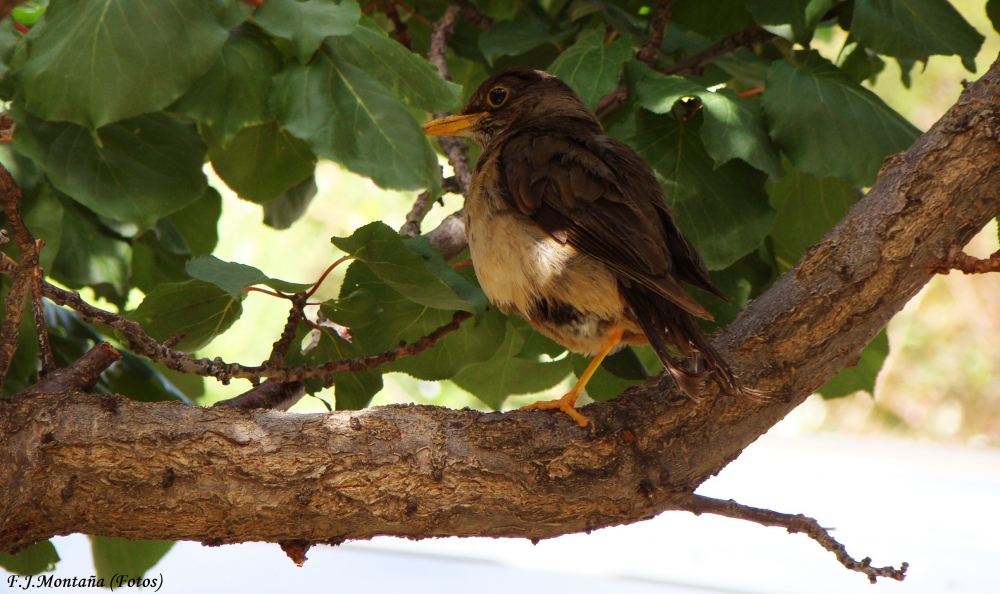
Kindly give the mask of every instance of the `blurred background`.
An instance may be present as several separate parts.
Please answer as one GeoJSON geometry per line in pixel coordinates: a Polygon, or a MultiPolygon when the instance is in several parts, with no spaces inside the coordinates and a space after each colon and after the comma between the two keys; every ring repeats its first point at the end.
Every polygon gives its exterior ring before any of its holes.
{"type": "MultiPolygon", "coordinates": [[[[935,277],[889,324],[890,352],[872,394],[862,392],[832,401],[813,396],[698,492],[790,513],[805,513],[839,529],[834,533],[855,557],[871,555],[878,566],[910,561],[910,575],[903,584],[882,582],[873,589],[862,575],[844,570],[830,554],[802,536],[730,520],[670,513],[647,522],[539,543],[474,539],[413,542],[385,539],[313,549],[304,568],[296,568],[275,545],[249,544],[208,549],[196,543],[179,543],[148,575],[162,574],[165,592],[224,590],[267,592],[280,588],[358,589],[365,591],[506,591],[806,593],[823,592],[1000,592],[1000,449],[1000,275],[952,275],[935,277]]],[[[377,219],[399,228],[415,195],[385,191],[327,161],[316,170],[319,193],[304,217],[286,232],[262,226],[260,206],[241,201],[208,171],[224,198],[217,257],[256,266],[272,277],[312,283],[339,254],[328,240],[377,219]]],[[[925,131],[959,98],[962,80],[977,78],[998,56],[1000,41],[985,13],[983,0],[951,0],[954,5],[987,40],[977,59],[977,75],[964,70],[958,57],[933,56],[923,71],[918,63],[907,91],[896,62],[888,62],[872,89],[919,128],[925,131]]],[[[287,312],[286,302],[251,292],[240,320],[201,354],[249,363],[266,359],[273,337],[279,334],[287,312]]],[[[404,402],[487,409],[482,403],[450,382],[421,382],[401,374],[389,374],[371,406],[404,402]]],[[[55,575],[92,575],[87,537],[75,535],[53,540],[62,558],[55,575]]],[[[981,258],[998,249],[998,230],[994,221],[976,237],[966,251],[981,258]]],[[[202,405],[234,396],[248,388],[239,381],[229,386],[206,382],[202,405]]],[[[823,28],[813,45],[832,60],[844,42],[842,34],[823,28]]],[[[432,210],[422,226],[427,231],[462,204],[451,194],[432,210]]],[[[341,267],[322,287],[319,297],[335,297],[344,271],[341,267]]],[[[317,398],[306,397],[292,410],[323,413],[327,407],[317,398]]],[[[509,409],[541,397],[536,395],[507,399],[509,409]]],[[[142,300],[139,293],[130,297],[130,308],[142,300]]]]}

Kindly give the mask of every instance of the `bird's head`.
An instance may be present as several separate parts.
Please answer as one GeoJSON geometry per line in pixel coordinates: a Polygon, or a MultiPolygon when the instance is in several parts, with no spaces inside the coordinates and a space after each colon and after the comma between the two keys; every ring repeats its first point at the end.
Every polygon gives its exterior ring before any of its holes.
{"type": "Polygon", "coordinates": [[[544,72],[533,70],[516,68],[506,70],[491,76],[480,85],[460,114],[437,119],[422,125],[427,135],[444,136],[462,136],[472,138],[484,149],[495,138],[512,129],[561,117],[568,117],[588,120],[600,127],[599,121],[570,87],[559,79],[544,72]]]}

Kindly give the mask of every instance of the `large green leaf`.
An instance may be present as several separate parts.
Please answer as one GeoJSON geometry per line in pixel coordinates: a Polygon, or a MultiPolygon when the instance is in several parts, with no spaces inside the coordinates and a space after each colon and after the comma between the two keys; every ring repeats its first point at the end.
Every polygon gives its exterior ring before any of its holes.
{"type": "Polygon", "coordinates": [[[395,347],[401,342],[413,342],[451,321],[454,312],[425,306],[410,300],[396,291],[376,275],[368,265],[362,262],[353,262],[347,271],[342,285],[339,299],[335,307],[324,307],[323,311],[330,320],[349,327],[353,341],[361,347],[364,353],[373,354],[385,351],[395,347]]]}
{"type": "Polygon", "coordinates": [[[223,46],[221,54],[209,71],[195,82],[189,90],[168,109],[172,112],[184,115],[211,127],[222,146],[227,146],[241,129],[266,123],[272,120],[268,106],[273,77],[281,69],[281,56],[272,43],[250,27],[244,26],[233,31],[228,42],[223,46]]]}
{"type": "Polygon", "coordinates": [[[581,97],[588,108],[594,109],[601,98],[614,90],[618,85],[623,65],[632,55],[631,39],[622,37],[609,44],[604,44],[604,29],[589,29],[582,32],[575,44],[566,49],[546,70],[551,74],[558,77],[572,87],[581,97]]]}
{"type": "Polygon", "coordinates": [[[739,158],[772,176],[780,176],[782,172],[780,161],[767,133],[763,119],[755,105],[727,89],[712,92],[682,77],[662,75],[632,60],[626,66],[630,97],[646,109],[659,114],[670,113],[679,99],[696,96],[703,103],[704,121],[700,131],[701,139],[705,149],[718,167],[734,158],[739,158]]]}
{"type": "Polygon", "coordinates": [[[867,47],[881,54],[903,59],[926,61],[930,55],[959,55],[964,66],[971,72],[976,72],[975,59],[985,38],[969,24],[947,0],[855,0],[851,34],[867,47]]]}
{"type": "MultiPolygon", "coordinates": [[[[333,329],[323,325],[317,330],[311,330],[303,324],[299,328],[293,343],[296,347],[286,356],[284,362],[287,367],[322,364],[327,362],[359,357],[363,355],[359,346],[344,339],[333,329]],[[318,340],[308,351],[302,352],[301,347],[308,333],[319,333],[318,340]]],[[[356,410],[364,408],[383,387],[382,373],[384,368],[356,372],[332,374],[336,400],[335,406],[337,410],[356,410]]],[[[309,394],[315,394],[323,388],[323,379],[315,378],[303,381],[309,394]]]]}
{"type": "Polygon", "coordinates": [[[988,0],[985,7],[987,15],[995,31],[1000,32],[1000,0],[988,0]]]}
{"type": "Polygon", "coordinates": [[[66,121],[93,128],[163,108],[181,96],[215,61],[229,34],[220,24],[210,2],[203,0],[174,0],[170,2],[139,0],[52,0],[44,18],[31,30],[28,57],[20,71],[20,86],[25,108],[43,119],[66,121]]]}
{"type": "Polygon", "coordinates": [[[193,258],[212,253],[216,246],[218,241],[218,222],[221,216],[222,206],[222,199],[220,193],[208,185],[202,197],[184,208],[168,216],[186,243],[193,258]]]}
{"type": "Polygon", "coordinates": [[[350,237],[330,239],[335,246],[367,264],[372,272],[403,296],[423,306],[446,310],[461,310],[475,312],[480,318],[486,305],[486,299],[481,290],[471,284],[452,269],[426,242],[406,242],[392,229],[381,222],[375,222],[358,229],[350,237]]]}
{"type": "Polygon", "coordinates": [[[432,112],[444,112],[453,110],[459,102],[461,91],[458,85],[442,79],[433,65],[388,36],[373,20],[365,16],[360,20],[360,25],[349,35],[330,38],[327,43],[339,57],[372,76],[388,88],[405,104],[421,110],[432,112]]]}
{"type": "Polygon", "coordinates": [[[750,15],[747,11],[743,0],[676,0],[671,7],[671,20],[684,26],[696,32],[709,37],[721,37],[738,31],[750,24],[750,15]]]}
{"type": "Polygon", "coordinates": [[[23,111],[13,110],[19,126],[14,141],[16,150],[30,157],[42,167],[55,187],[95,212],[107,218],[149,227],[162,217],[179,210],[202,196],[207,184],[202,168],[205,146],[194,126],[160,114],[145,115],[102,127],[95,131],[71,123],[42,121],[23,111]]]}
{"type": "Polygon", "coordinates": [[[318,191],[314,175],[310,175],[303,181],[282,193],[274,200],[262,205],[264,224],[273,228],[281,230],[289,228],[304,215],[318,191]]]}
{"type": "Polygon", "coordinates": [[[306,142],[293,136],[273,122],[241,129],[227,146],[220,144],[209,129],[203,129],[203,134],[208,143],[209,149],[208,153],[214,170],[224,182],[242,198],[257,203],[270,202],[311,175],[315,169],[316,159],[306,142]]]}
{"type": "Polygon", "coordinates": [[[806,249],[819,241],[846,214],[848,210],[859,198],[859,191],[842,179],[829,177],[820,179],[795,171],[788,163],[785,178],[767,185],[771,205],[777,212],[771,234],[775,247],[775,256],[784,268],[791,268],[806,249]]]}
{"type": "Polygon", "coordinates": [[[541,45],[558,39],[561,35],[550,33],[548,25],[540,20],[514,21],[505,20],[496,23],[480,35],[478,40],[479,50],[491,65],[497,57],[507,55],[513,56],[522,54],[541,45]]]}
{"type": "Polygon", "coordinates": [[[711,270],[723,269],[756,248],[770,230],[775,212],[769,207],[764,189],[765,176],[739,160],[733,160],[717,168],[701,143],[698,132],[702,123],[701,114],[680,123],[670,115],[657,115],[645,110],[638,110],[610,129],[609,133],[631,145],[662,178],[667,201],[675,209],[677,224],[698,250],[711,270]]]}
{"type": "Polygon", "coordinates": [[[312,285],[287,282],[279,279],[270,278],[257,268],[240,263],[223,261],[212,255],[207,255],[186,262],[185,271],[193,277],[214,284],[232,297],[241,299],[245,288],[257,284],[263,284],[287,293],[297,293],[308,289],[312,285]]]}
{"type": "Polygon", "coordinates": [[[762,95],[762,103],[772,138],[799,171],[821,178],[832,176],[844,178],[859,186],[872,186],[885,156],[907,149],[919,135],[919,131],[872,92],[862,86],[813,50],[803,66],[797,67],[783,60],[775,61],[768,71],[766,89],[762,95]]]}
{"type": "Polygon", "coordinates": [[[383,371],[399,371],[421,380],[432,381],[450,379],[470,364],[486,361],[493,357],[505,339],[506,318],[495,308],[491,308],[477,324],[474,320],[465,321],[458,331],[452,332],[440,340],[431,348],[414,357],[405,357],[382,367],[383,371]]]}
{"type": "Polygon", "coordinates": [[[374,182],[383,187],[401,189],[419,189],[437,186],[440,173],[436,155],[415,119],[382,84],[363,71],[348,63],[330,50],[324,48],[309,65],[290,64],[276,79],[276,87],[271,99],[271,109],[285,129],[308,142],[316,154],[329,158],[360,174],[371,177],[374,182]]]}
{"type": "Polygon", "coordinates": [[[874,394],[875,383],[878,375],[889,352],[889,343],[886,331],[883,328],[861,352],[860,358],[857,364],[842,370],[817,391],[825,398],[830,399],[846,396],[862,390],[874,394]]]}
{"type": "MultiPolygon", "coordinates": [[[[594,373],[585,388],[586,394],[595,401],[605,401],[617,397],[625,388],[642,383],[645,380],[631,379],[624,379],[608,371],[602,364],[594,373]]],[[[591,362],[591,358],[574,353],[571,353],[568,358],[572,364],[574,374],[579,378],[591,362]]]]}
{"type": "Polygon", "coordinates": [[[362,14],[356,0],[268,0],[253,14],[253,22],[271,35],[292,41],[295,45],[300,63],[308,62],[326,37],[333,36],[341,36],[353,33],[362,14]]]}
{"type": "Polygon", "coordinates": [[[160,541],[140,540],[134,541],[123,538],[111,538],[99,536],[89,536],[95,569],[98,577],[109,583],[114,576],[122,576],[134,578],[141,578],[149,570],[155,566],[172,547],[174,543],[167,541],[160,541]]]}
{"type": "Polygon", "coordinates": [[[48,540],[34,544],[15,555],[4,552],[0,553],[0,567],[11,573],[23,576],[34,575],[55,570],[55,564],[61,560],[53,544],[48,540]]]}
{"type": "Polygon", "coordinates": [[[472,394],[492,409],[499,410],[508,396],[534,393],[553,387],[564,379],[573,370],[571,360],[568,356],[556,361],[545,361],[517,356],[524,344],[524,340],[514,326],[508,322],[504,340],[492,358],[482,363],[475,363],[467,366],[454,376],[453,380],[455,384],[472,394]]]}
{"type": "Polygon", "coordinates": [[[790,25],[795,41],[807,45],[819,20],[839,0],[745,0],[745,4],[756,23],[764,25],[790,25]]]}
{"type": "Polygon", "coordinates": [[[65,209],[54,188],[49,183],[41,183],[36,186],[33,192],[22,197],[21,206],[23,221],[35,238],[43,240],[44,246],[40,254],[40,266],[45,270],[49,270],[52,266],[59,251],[62,235],[62,225],[65,209]]]}
{"type": "Polygon", "coordinates": [[[191,255],[188,247],[172,222],[165,217],[154,227],[133,240],[132,245],[132,272],[129,283],[148,294],[153,291],[159,284],[185,281],[190,278],[185,271],[185,264],[191,255]]]}
{"type": "Polygon", "coordinates": [[[141,324],[144,330],[157,341],[161,342],[179,333],[185,334],[175,348],[185,352],[195,351],[203,347],[228,329],[242,314],[241,299],[232,296],[214,284],[199,280],[191,280],[186,282],[161,284],[145,298],[136,310],[130,313],[128,317],[141,324]]]}
{"type": "Polygon", "coordinates": [[[127,292],[132,258],[132,249],[130,244],[106,228],[92,212],[67,200],[64,204],[65,214],[62,220],[62,232],[58,251],[50,273],[56,280],[74,288],[88,286],[109,285],[123,300],[127,292]]]}

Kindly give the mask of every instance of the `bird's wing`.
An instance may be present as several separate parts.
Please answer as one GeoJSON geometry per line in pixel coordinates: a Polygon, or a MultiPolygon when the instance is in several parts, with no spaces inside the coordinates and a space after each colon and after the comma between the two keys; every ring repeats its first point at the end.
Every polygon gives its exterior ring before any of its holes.
{"type": "Polygon", "coordinates": [[[512,208],[530,217],[557,240],[568,244],[606,264],[620,275],[650,288],[693,314],[706,319],[712,316],[685,291],[679,280],[685,281],[725,298],[710,280],[702,260],[675,226],[656,179],[647,165],[627,146],[604,136],[590,141],[550,129],[522,133],[508,140],[502,149],[500,170],[509,191],[504,193],[512,208]]]}

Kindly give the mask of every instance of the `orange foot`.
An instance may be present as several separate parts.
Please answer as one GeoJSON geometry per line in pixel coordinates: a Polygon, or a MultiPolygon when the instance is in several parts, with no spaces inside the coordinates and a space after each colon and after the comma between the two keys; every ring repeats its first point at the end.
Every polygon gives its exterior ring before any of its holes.
{"type": "Polygon", "coordinates": [[[582,427],[586,427],[590,421],[587,417],[578,412],[575,408],[575,403],[580,395],[572,390],[559,399],[548,401],[540,401],[523,407],[519,410],[560,410],[568,415],[582,427]]]}

